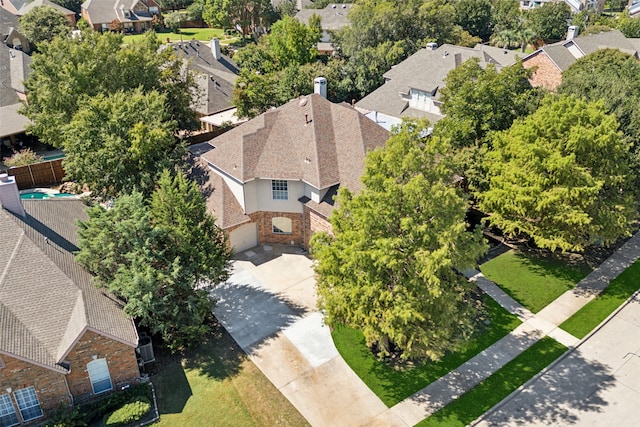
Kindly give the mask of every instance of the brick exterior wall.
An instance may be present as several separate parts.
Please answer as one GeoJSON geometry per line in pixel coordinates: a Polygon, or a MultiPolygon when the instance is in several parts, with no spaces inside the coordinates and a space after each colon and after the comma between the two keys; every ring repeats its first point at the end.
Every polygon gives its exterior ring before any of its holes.
{"type": "Polygon", "coordinates": [[[551,60],[546,53],[541,52],[523,62],[523,67],[528,69],[537,67],[530,80],[533,87],[542,87],[551,91],[555,91],[560,84],[562,79],[562,73],[551,60]]]}
{"type": "MultiPolygon", "coordinates": [[[[71,404],[71,399],[65,381],[65,374],[60,373],[14,358],[4,355],[0,355],[4,367],[0,369],[0,394],[6,394],[6,389],[11,386],[13,393],[14,391],[32,386],[35,388],[38,399],[45,415],[49,412],[57,410],[63,404],[71,404]]],[[[19,413],[17,406],[12,394],[12,399],[17,412],[19,413]]]]}
{"type": "Polygon", "coordinates": [[[260,211],[249,214],[250,220],[258,225],[258,244],[273,244],[296,245],[301,246],[303,243],[303,215],[295,213],[275,212],[270,212],[260,211]],[[292,234],[281,234],[273,233],[272,223],[272,219],[277,217],[283,217],[291,219],[292,223],[292,234]]]}
{"type": "Polygon", "coordinates": [[[304,209],[304,242],[303,247],[308,250],[309,248],[309,243],[311,238],[314,233],[323,231],[328,233],[333,234],[331,225],[326,217],[312,210],[305,206],[304,209]]]}
{"type": "Polygon", "coordinates": [[[93,354],[101,358],[106,358],[112,383],[114,388],[118,385],[135,382],[140,377],[135,351],[132,347],[91,331],[86,331],[65,359],[70,363],[71,371],[67,376],[68,387],[74,397],[83,399],[93,394],[91,383],[87,371],[87,364],[93,361],[93,354]]]}

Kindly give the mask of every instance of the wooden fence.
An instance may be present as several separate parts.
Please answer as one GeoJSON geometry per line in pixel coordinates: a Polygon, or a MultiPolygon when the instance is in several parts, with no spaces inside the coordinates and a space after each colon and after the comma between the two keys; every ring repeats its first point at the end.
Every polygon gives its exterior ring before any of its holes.
{"type": "Polygon", "coordinates": [[[46,187],[56,185],[62,183],[65,173],[62,164],[62,159],[57,159],[24,166],[14,167],[4,171],[10,175],[14,176],[18,187],[20,190],[38,187],[46,187]]]}

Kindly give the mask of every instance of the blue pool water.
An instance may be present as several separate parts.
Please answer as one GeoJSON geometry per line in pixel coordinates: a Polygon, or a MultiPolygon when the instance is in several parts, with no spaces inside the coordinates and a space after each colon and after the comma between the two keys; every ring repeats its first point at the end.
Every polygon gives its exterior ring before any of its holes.
{"type": "Polygon", "coordinates": [[[31,193],[27,193],[19,195],[21,199],[46,199],[50,198],[75,197],[75,195],[66,193],[49,194],[45,193],[37,192],[33,192],[31,193]]]}

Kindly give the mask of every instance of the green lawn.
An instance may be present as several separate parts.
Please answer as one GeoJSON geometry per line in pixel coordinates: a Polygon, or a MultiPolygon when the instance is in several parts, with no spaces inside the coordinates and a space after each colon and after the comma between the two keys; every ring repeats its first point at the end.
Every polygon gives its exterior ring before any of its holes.
{"type": "Polygon", "coordinates": [[[356,330],[344,327],[335,328],[332,332],[334,342],[338,350],[346,362],[365,383],[387,406],[391,407],[462,364],[506,335],[520,323],[516,316],[510,314],[496,303],[490,297],[485,297],[484,302],[492,320],[491,324],[483,330],[479,332],[475,338],[470,340],[462,351],[447,355],[441,361],[428,363],[405,369],[394,369],[384,362],[378,361],[367,347],[362,333],[356,330]]]}
{"type": "Polygon", "coordinates": [[[636,261],[635,263],[613,280],[601,294],[560,325],[560,328],[570,333],[579,339],[584,337],[607,317],[636,291],[640,288],[640,261],[636,261]]]}
{"type": "Polygon", "coordinates": [[[160,421],[153,425],[170,427],[179,426],[203,426],[207,425],[246,426],[304,426],[309,424],[290,403],[246,356],[229,335],[219,328],[214,337],[189,353],[182,361],[176,359],[162,364],[159,373],[151,377],[156,388],[160,417],[160,421]]]}
{"type": "Polygon", "coordinates": [[[486,412],[551,363],[566,351],[566,347],[549,337],[543,338],[477,386],[417,425],[421,427],[453,427],[457,426],[464,427],[486,412]]]}
{"type": "Polygon", "coordinates": [[[586,265],[567,266],[566,260],[539,258],[511,250],[481,265],[480,269],[487,278],[497,284],[500,288],[525,307],[536,313],[565,292],[571,289],[591,271],[586,265]]]}
{"type": "MultiPolygon", "coordinates": [[[[168,30],[160,32],[157,32],[157,37],[162,43],[166,43],[168,37],[173,42],[180,41],[182,36],[182,41],[188,41],[194,38],[197,40],[207,42],[216,37],[220,39],[222,44],[229,44],[237,41],[240,39],[236,35],[230,36],[223,34],[223,30],[218,28],[185,28],[181,30],[181,34],[168,30]]],[[[125,35],[123,38],[123,43],[130,43],[139,40],[143,37],[143,34],[136,34],[132,35],[125,35]]]]}

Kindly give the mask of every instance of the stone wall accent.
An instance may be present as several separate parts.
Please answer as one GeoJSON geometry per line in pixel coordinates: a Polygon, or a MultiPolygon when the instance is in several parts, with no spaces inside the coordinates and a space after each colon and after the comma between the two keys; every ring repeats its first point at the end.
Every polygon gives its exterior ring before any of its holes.
{"type": "Polygon", "coordinates": [[[545,52],[540,52],[535,55],[530,57],[525,61],[523,61],[523,67],[528,69],[536,67],[530,79],[532,86],[537,87],[542,87],[551,91],[555,91],[562,81],[562,73],[545,52]]]}
{"type": "Polygon", "coordinates": [[[106,358],[113,386],[117,386],[136,382],[140,375],[134,348],[110,338],[88,330],[83,335],[66,358],[70,365],[71,371],[67,376],[67,381],[71,392],[75,398],[83,399],[93,394],[91,383],[87,371],[87,364],[93,361],[93,354],[100,358],[106,358]]]}
{"type": "MultiPolygon", "coordinates": [[[[14,391],[32,386],[34,387],[42,408],[45,415],[49,412],[57,410],[63,404],[71,404],[71,399],[65,381],[65,374],[56,372],[52,370],[4,355],[0,355],[4,367],[0,369],[0,394],[6,394],[6,390],[9,386],[14,391]]],[[[17,412],[19,412],[15,400],[13,400],[17,412]]]]}
{"type": "Polygon", "coordinates": [[[303,242],[303,215],[298,213],[274,212],[260,211],[249,214],[251,221],[258,224],[258,244],[277,244],[302,246],[303,242]],[[273,233],[272,224],[272,219],[276,217],[285,217],[291,219],[292,223],[292,234],[281,234],[273,233]]]}

